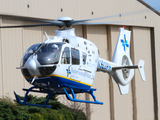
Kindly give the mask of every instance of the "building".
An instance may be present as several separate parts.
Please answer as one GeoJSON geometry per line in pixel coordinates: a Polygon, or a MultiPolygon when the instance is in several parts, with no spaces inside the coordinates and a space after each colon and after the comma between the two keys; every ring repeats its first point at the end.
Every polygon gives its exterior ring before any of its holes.
{"type": "MultiPolygon", "coordinates": [[[[89,115],[91,110],[92,112],[88,119],[93,120],[99,119],[104,120],[156,120],[160,119],[160,81],[159,83],[160,76],[158,72],[160,71],[160,56],[159,52],[160,38],[160,14],[156,11],[146,4],[139,0],[125,0],[121,1],[117,0],[83,0],[77,1],[73,0],[67,1],[57,1],[49,0],[45,1],[33,0],[25,0],[21,1],[17,0],[12,1],[8,0],[0,0],[0,26],[11,25],[19,25],[34,24],[36,23],[14,18],[30,18],[41,19],[54,20],[62,16],[68,16],[74,18],[75,20],[82,19],[96,18],[106,16],[110,16],[110,18],[101,20],[97,20],[97,22],[112,22],[116,21],[116,23],[112,23],[104,25],[86,26],[78,25],[80,26],[74,26],[76,29],[76,35],[84,37],[95,43],[99,49],[100,53],[100,57],[111,60],[119,33],[119,27],[124,26],[132,32],[131,41],[131,57],[134,64],[138,63],[139,59],[145,60],[145,66],[146,82],[142,81],[137,70],[135,72],[135,76],[130,84],[130,90],[128,95],[120,95],[116,82],[112,83],[108,75],[104,73],[97,73],[96,78],[92,87],[98,89],[95,93],[97,100],[104,102],[104,105],[87,104],[86,114],[89,115]],[[126,21],[124,22],[117,22],[118,21],[126,21]]],[[[27,48],[33,44],[41,42],[45,39],[44,31],[46,31],[49,36],[54,36],[54,31],[58,28],[51,26],[46,27],[23,28],[5,29],[0,29],[0,95],[3,96],[8,95],[13,98],[13,90],[22,95],[25,93],[20,89],[27,88],[30,86],[24,79],[20,71],[15,68],[20,66],[19,65],[21,59],[27,48]]],[[[90,99],[87,95],[83,95],[86,99],[90,99]]]]}

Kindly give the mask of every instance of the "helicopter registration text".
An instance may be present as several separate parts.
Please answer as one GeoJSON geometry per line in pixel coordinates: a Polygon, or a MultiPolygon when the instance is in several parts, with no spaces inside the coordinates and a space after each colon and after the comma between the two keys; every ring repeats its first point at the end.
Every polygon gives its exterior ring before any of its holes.
{"type": "Polygon", "coordinates": [[[98,61],[98,68],[105,70],[110,71],[112,70],[110,65],[105,62],[101,61],[98,61]]]}

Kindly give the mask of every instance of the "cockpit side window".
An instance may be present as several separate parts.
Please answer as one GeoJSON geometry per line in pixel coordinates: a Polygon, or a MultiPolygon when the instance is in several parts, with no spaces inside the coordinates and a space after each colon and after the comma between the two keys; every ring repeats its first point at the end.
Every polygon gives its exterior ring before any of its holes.
{"type": "Polygon", "coordinates": [[[61,60],[61,64],[70,64],[70,51],[69,47],[65,47],[63,52],[61,60]]]}
{"type": "Polygon", "coordinates": [[[87,54],[83,52],[82,53],[83,65],[87,64],[86,63],[87,54]]]}
{"type": "Polygon", "coordinates": [[[80,63],[80,59],[79,50],[72,48],[71,50],[72,60],[72,64],[74,64],[79,65],[80,63]]]}

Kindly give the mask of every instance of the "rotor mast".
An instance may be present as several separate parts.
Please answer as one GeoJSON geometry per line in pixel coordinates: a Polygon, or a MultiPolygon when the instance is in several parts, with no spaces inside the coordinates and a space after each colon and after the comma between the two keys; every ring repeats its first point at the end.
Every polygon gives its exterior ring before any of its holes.
{"type": "Polygon", "coordinates": [[[64,26],[59,26],[59,30],[60,29],[63,27],[63,30],[67,30],[67,28],[71,28],[72,26],[68,24],[69,22],[74,21],[73,18],[67,17],[61,17],[55,20],[56,21],[61,21],[65,23],[65,25],[64,26]]]}

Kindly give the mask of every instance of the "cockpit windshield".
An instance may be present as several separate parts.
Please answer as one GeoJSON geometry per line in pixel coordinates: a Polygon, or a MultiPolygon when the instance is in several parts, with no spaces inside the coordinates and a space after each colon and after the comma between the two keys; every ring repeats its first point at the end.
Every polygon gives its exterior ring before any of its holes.
{"type": "Polygon", "coordinates": [[[57,64],[59,62],[60,54],[63,43],[49,43],[51,44],[46,44],[44,45],[38,50],[37,55],[38,56],[37,59],[41,65],[53,64],[57,64]]]}
{"type": "Polygon", "coordinates": [[[41,44],[36,44],[32,45],[32,46],[28,48],[23,57],[21,61],[21,65],[19,66],[24,66],[24,65],[27,60],[37,49],[41,44]]]}

